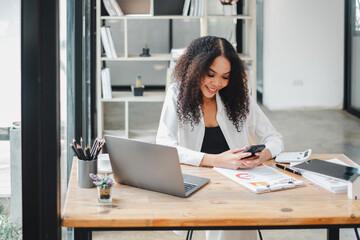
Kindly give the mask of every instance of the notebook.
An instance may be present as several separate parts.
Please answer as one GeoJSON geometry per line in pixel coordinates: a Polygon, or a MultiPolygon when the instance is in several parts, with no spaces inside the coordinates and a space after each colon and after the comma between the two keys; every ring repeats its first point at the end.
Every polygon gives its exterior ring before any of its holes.
{"type": "Polygon", "coordinates": [[[119,183],[141,188],[182,197],[188,197],[209,182],[208,178],[199,177],[191,175],[182,174],[177,151],[175,147],[160,145],[132,140],[114,136],[105,135],[106,147],[108,151],[111,165],[114,175],[115,180],[119,183]]]}

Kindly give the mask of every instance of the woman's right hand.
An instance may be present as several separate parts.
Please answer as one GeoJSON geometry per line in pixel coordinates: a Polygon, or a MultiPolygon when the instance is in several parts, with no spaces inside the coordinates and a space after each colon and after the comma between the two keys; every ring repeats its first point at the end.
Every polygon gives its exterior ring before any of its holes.
{"type": "Polygon", "coordinates": [[[202,163],[200,164],[201,166],[218,167],[232,169],[236,170],[237,169],[242,168],[244,167],[242,159],[246,157],[252,156],[251,155],[251,153],[241,153],[248,147],[246,146],[242,148],[240,148],[232,149],[219,154],[205,154],[202,163]]]}

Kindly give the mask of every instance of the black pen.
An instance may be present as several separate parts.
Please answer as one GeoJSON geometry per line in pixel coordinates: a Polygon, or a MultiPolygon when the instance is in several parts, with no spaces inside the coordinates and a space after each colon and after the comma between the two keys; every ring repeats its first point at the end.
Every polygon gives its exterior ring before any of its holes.
{"type": "Polygon", "coordinates": [[[275,164],[276,166],[286,171],[296,174],[301,176],[302,174],[299,172],[290,168],[284,166],[279,164],[275,164]]]}

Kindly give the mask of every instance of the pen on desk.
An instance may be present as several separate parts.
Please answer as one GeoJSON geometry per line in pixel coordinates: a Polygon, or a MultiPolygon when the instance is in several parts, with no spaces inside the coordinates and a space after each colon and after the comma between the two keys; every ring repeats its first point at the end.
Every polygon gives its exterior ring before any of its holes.
{"type": "Polygon", "coordinates": [[[284,166],[279,164],[275,164],[276,166],[286,171],[296,174],[301,176],[302,174],[299,172],[290,168],[284,166]]]}

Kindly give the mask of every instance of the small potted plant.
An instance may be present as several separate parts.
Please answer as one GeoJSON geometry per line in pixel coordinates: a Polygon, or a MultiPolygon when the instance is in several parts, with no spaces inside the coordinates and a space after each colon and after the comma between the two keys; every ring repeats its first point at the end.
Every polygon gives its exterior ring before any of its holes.
{"type": "Polygon", "coordinates": [[[220,0],[220,1],[223,6],[223,11],[225,16],[229,16],[233,15],[233,5],[234,5],[239,1],[237,0],[220,0]]]}
{"type": "Polygon", "coordinates": [[[136,81],[135,85],[131,85],[132,91],[135,97],[136,96],[143,96],[144,89],[144,85],[142,83],[141,79],[141,75],[138,75],[136,79],[136,81]]]}
{"type": "Polygon", "coordinates": [[[97,175],[93,173],[90,173],[90,178],[94,180],[93,184],[94,183],[97,187],[98,191],[98,201],[102,203],[105,202],[112,202],[111,191],[112,186],[114,185],[113,174],[107,175],[105,172],[105,175],[99,174],[97,175]]]}
{"type": "Polygon", "coordinates": [[[150,50],[147,43],[145,43],[145,47],[143,48],[142,49],[143,53],[142,53],[138,56],[143,57],[150,57],[151,56],[149,52],[150,52],[150,50]]]}

